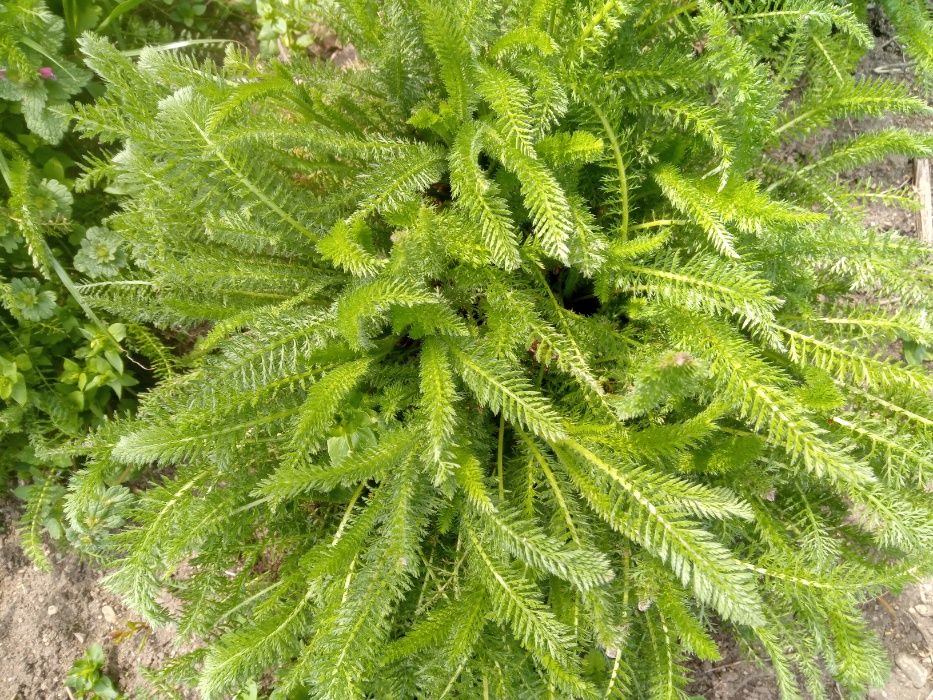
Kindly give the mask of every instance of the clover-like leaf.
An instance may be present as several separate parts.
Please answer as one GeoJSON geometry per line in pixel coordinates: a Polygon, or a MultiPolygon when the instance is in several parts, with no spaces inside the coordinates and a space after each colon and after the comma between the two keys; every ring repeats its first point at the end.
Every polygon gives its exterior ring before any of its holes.
{"type": "Polygon", "coordinates": [[[36,188],[34,203],[39,214],[45,219],[68,218],[71,214],[71,210],[73,202],[73,195],[65,185],[54,179],[42,179],[36,188]]]}
{"type": "Polygon", "coordinates": [[[127,263],[126,255],[119,236],[107,228],[96,226],[88,229],[74,260],[74,265],[77,270],[93,278],[103,278],[115,276],[127,263]]]}
{"type": "Polygon", "coordinates": [[[47,319],[54,315],[56,308],[56,296],[54,292],[47,290],[40,291],[39,285],[35,280],[27,278],[14,278],[10,284],[9,302],[12,306],[11,311],[15,314],[29,321],[39,321],[47,319]]]}

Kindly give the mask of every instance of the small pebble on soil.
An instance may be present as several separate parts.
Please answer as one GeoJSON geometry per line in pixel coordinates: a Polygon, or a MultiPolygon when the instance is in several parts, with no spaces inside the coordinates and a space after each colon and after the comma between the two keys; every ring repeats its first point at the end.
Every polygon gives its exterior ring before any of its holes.
{"type": "Polygon", "coordinates": [[[929,672],[917,658],[905,653],[898,653],[895,658],[896,665],[901,669],[915,687],[919,689],[924,687],[929,677],[929,672]]]}
{"type": "Polygon", "coordinates": [[[115,611],[113,607],[109,605],[103,605],[101,608],[101,612],[103,617],[105,621],[111,624],[115,623],[117,618],[115,611]]]}

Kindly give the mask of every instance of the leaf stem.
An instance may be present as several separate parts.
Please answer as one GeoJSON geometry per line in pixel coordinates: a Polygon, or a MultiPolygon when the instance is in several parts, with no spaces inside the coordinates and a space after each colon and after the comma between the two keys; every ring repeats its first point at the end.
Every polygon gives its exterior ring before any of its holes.
{"type": "Polygon", "coordinates": [[[504,413],[500,413],[500,420],[498,438],[497,461],[497,468],[498,488],[500,501],[504,501],[505,494],[504,485],[504,465],[503,460],[505,420],[504,413]]]}
{"type": "Polygon", "coordinates": [[[689,222],[685,220],[681,219],[660,219],[641,223],[629,227],[631,231],[646,229],[685,224],[689,222]]]}
{"type": "Polygon", "coordinates": [[[363,490],[366,484],[366,481],[360,483],[350,500],[332,541],[331,546],[335,546],[340,539],[352,513],[353,509],[363,490]]]}
{"type": "Polygon", "coordinates": [[[610,142],[618,175],[622,222],[620,228],[620,237],[624,242],[628,237],[629,213],[629,198],[627,176],[624,160],[615,131],[612,127],[605,112],[594,102],[590,102],[590,106],[602,125],[605,133],[610,142]]]}

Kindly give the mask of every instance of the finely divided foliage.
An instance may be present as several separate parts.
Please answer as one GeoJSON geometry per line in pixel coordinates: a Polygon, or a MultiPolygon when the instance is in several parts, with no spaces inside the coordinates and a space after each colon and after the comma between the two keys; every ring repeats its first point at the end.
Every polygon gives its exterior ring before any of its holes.
{"type": "MultiPolygon", "coordinates": [[[[82,41],[88,63],[111,85],[104,98],[75,108],[78,128],[113,145],[113,158],[88,167],[88,182],[108,181],[124,198],[108,224],[133,251],[136,275],[83,290],[95,305],[161,326],[213,327],[188,355],[189,372],[166,379],[144,398],[138,417],[111,423],[87,448],[92,463],[71,490],[69,512],[78,526],[94,516],[94,500],[149,465],[166,468],[157,485],[141,491],[109,549],[114,571],[108,583],[153,623],[172,617],[157,601],[166,589],[180,599],[180,629],[204,645],[166,668],[161,683],[193,682],[207,698],[226,697],[252,679],[275,677],[275,698],[303,689],[314,698],[683,697],[688,656],[715,659],[714,626],[741,637],[774,662],[783,698],[821,696],[824,670],[854,692],[881,681],[885,663],[857,608],[866,596],[931,569],[933,502],[924,488],[933,478],[933,378],[891,356],[891,343],[930,344],[931,251],[904,237],[867,231],[845,173],[891,154],[932,155],[930,134],[877,127],[808,158],[789,158],[787,145],[831,127],[837,119],[931,112],[907,87],[881,79],[853,80],[850,70],[872,42],[861,3],[566,0],[334,0],[320,3],[318,19],[358,49],[360,60],[344,70],[322,60],[260,65],[231,46],[221,66],[167,51],[146,50],[135,63],[92,35],[82,41]]],[[[882,2],[924,73],[922,2],[882,2]]]]}

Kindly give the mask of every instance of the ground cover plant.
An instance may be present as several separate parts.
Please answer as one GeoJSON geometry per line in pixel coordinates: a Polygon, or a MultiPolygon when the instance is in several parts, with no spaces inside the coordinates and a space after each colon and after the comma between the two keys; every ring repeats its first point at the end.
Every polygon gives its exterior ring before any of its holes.
{"type": "Polygon", "coordinates": [[[240,3],[161,2],[157,4],[111,0],[48,2],[41,0],[17,0],[0,6],[0,298],[0,447],[0,484],[10,485],[25,504],[20,530],[22,547],[41,568],[49,565],[41,540],[47,535],[60,543],[79,535],[87,541],[91,534],[71,532],[62,516],[63,483],[75,462],[65,443],[82,438],[107,412],[130,410],[137,381],[168,371],[169,356],[157,337],[141,325],[102,320],[84,301],[73,280],[82,278],[93,283],[113,276],[129,264],[121,239],[99,222],[113,211],[113,193],[94,187],[75,188],[76,160],[98,157],[97,146],[68,132],[68,108],[71,102],[91,99],[105,88],[82,63],[75,40],[87,29],[103,32],[123,50],[180,39],[200,41],[194,34],[223,29],[243,15],[240,3]]]}
{"type": "Polygon", "coordinates": [[[171,371],[171,356],[158,337],[141,325],[116,323],[101,318],[85,304],[73,281],[82,278],[92,284],[114,276],[129,263],[120,238],[99,223],[112,211],[113,193],[92,186],[75,188],[76,160],[99,157],[98,144],[76,138],[68,129],[68,104],[88,100],[105,89],[78,56],[76,40],[86,29],[103,33],[121,49],[131,53],[143,45],[212,43],[209,33],[226,34],[242,26],[252,10],[262,11],[270,50],[277,50],[277,40],[290,43],[283,10],[296,11],[290,4],[254,7],[250,2],[157,2],[98,0],[92,2],[19,0],[0,6],[0,304],[0,448],[0,485],[9,486],[26,503],[19,529],[23,548],[42,569],[48,566],[43,537],[62,542],[79,538],[87,544],[94,538],[90,531],[73,532],[62,516],[63,484],[75,463],[66,442],[81,439],[107,412],[132,410],[136,384],[171,371]]]}
{"type": "MultiPolygon", "coordinates": [[[[859,209],[867,198],[909,207],[910,194],[848,185],[846,172],[889,155],[933,156],[932,135],[888,127],[828,143],[812,157],[795,157],[790,145],[818,135],[839,119],[930,112],[906,84],[849,77],[872,40],[864,5],[805,0],[770,3],[348,0],[316,4],[313,19],[353,44],[361,58],[346,70],[320,60],[258,61],[231,45],[221,66],[169,51],[147,50],[135,62],[95,35],[81,41],[87,63],[109,86],[103,99],[74,108],[78,130],[113,146],[113,157],[90,162],[84,179],[121,193],[120,211],[107,220],[138,271],[79,289],[97,309],[133,322],[203,329],[185,371],[146,394],[136,417],[107,422],[81,450],[92,461],[72,486],[67,511],[76,530],[99,523],[101,501],[122,504],[129,527],[92,546],[114,566],[107,582],[154,625],[175,619],[182,636],[204,643],[166,668],[159,682],[196,684],[204,697],[224,697],[259,679],[279,698],[682,697],[687,658],[716,659],[715,628],[740,638],[771,660],[782,698],[823,697],[827,674],[855,695],[884,679],[887,660],[858,613],[862,599],[931,570],[933,376],[895,356],[898,348],[933,345],[927,310],[933,279],[929,250],[909,238],[865,229],[859,209]],[[155,483],[132,494],[126,481],[148,473],[155,483]]],[[[921,2],[882,2],[925,75],[929,25],[921,2]]]]}
{"type": "Polygon", "coordinates": [[[121,697],[112,680],[106,673],[105,669],[107,660],[103,648],[98,644],[92,644],[79,659],[75,660],[65,680],[66,687],[75,690],[75,696],[81,700],[115,700],[121,697]]]}
{"type": "MultiPolygon", "coordinates": [[[[17,484],[16,493],[26,502],[20,530],[23,548],[39,566],[48,565],[41,541],[46,534],[61,542],[67,537],[61,511],[63,482],[74,461],[63,444],[82,437],[107,411],[128,406],[128,390],[138,383],[126,357],[127,326],[102,321],[75,291],[74,278],[104,279],[128,264],[120,239],[97,223],[111,211],[104,192],[74,193],[75,159],[88,155],[86,148],[67,135],[69,102],[101,86],[75,56],[77,36],[103,9],[92,2],[84,6],[86,17],[52,12],[43,2],[23,0],[0,7],[0,276],[0,402],[1,484],[17,484]]],[[[133,35],[139,40],[159,39],[152,26],[138,25],[133,35]]],[[[143,327],[132,327],[133,336],[150,337],[143,327]]]]}

